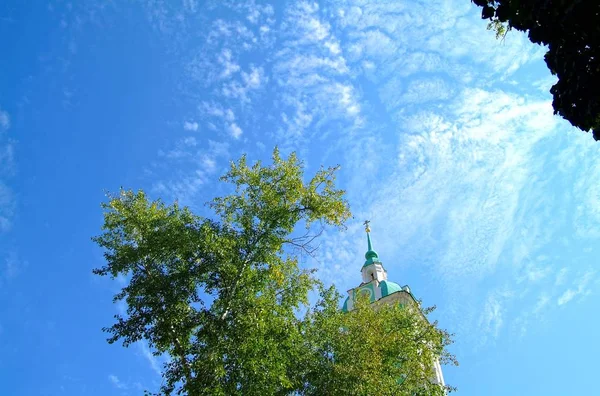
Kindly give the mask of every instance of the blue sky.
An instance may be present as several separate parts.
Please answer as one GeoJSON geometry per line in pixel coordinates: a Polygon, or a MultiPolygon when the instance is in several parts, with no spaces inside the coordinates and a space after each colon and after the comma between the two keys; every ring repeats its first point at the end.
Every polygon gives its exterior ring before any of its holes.
{"type": "Polygon", "coordinates": [[[251,159],[267,158],[276,143],[285,153],[296,149],[311,173],[321,165],[341,165],[339,184],[346,189],[355,218],[345,233],[329,232],[323,238],[319,258],[304,265],[318,267],[321,278],[346,290],[358,284],[366,242],[361,221],[371,219],[373,243],[392,280],[407,285],[428,305],[438,305],[435,317],[457,337],[452,349],[462,366],[443,370],[448,383],[459,387],[459,395],[541,394],[546,395],[586,394],[595,386],[597,309],[600,280],[597,267],[600,245],[600,145],[552,113],[550,87],[554,80],[543,63],[543,51],[517,32],[510,32],[504,41],[497,41],[469,0],[433,1],[232,2],[166,1],[8,1],[0,3],[0,382],[5,395],[131,395],[159,388],[161,358],[154,357],[142,342],[127,349],[106,343],[102,329],[122,307],[110,303],[120,283],[94,277],[90,270],[102,264],[102,253],[89,239],[100,231],[103,193],[123,187],[145,189],[154,197],[178,200],[204,214],[202,203],[224,191],[216,181],[229,162],[246,152],[251,159]]]}

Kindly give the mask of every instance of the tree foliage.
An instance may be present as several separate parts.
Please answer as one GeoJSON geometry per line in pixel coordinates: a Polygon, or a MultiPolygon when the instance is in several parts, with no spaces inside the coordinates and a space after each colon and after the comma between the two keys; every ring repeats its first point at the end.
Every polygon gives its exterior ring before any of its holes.
{"type": "MultiPolygon", "coordinates": [[[[326,293],[318,306],[310,307],[308,294],[321,285],[312,272],[298,266],[298,253],[314,251],[313,241],[325,226],[343,227],[350,214],[343,192],[335,187],[335,168],[321,169],[308,182],[304,182],[302,164],[294,154],[284,160],[275,149],[272,165],[264,166],[259,162],[249,167],[244,156],[221,179],[236,186],[233,194],[214,200],[209,204],[216,214],[214,219],[200,217],[177,204],[167,205],[160,201],[152,201],[142,192],[122,191],[105,203],[103,233],[93,239],[105,250],[106,266],[93,270],[95,274],[112,277],[125,276],[129,281],[113,299],[127,303],[127,314],[115,316],[115,323],[104,330],[110,334],[109,343],[120,341],[126,346],[144,339],[157,355],[168,354],[169,360],[164,367],[161,394],[220,395],[279,395],[299,393],[322,394],[321,389],[338,389],[325,383],[321,375],[326,375],[336,384],[352,374],[335,377],[341,369],[320,373],[316,368],[324,365],[327,357],[314,351],[331,340],[343,340],[333,328],[346,327],[357,340],[362,334],[339,314],[337,294],[326,293]],[[300,234],[297,229],[300,223],[306,230],[300,234]]],[[[347,342],[339,342],[333,351],[337,357],[347,353],[347,342]]],[[[431,326],[434,334],[445,334],[431,326]]]]}
{"type": "Polygon", "coordinates": [[[600,140],[600,3],[596,0],[471,0],[482,9],[482,18],[491,20],[489,27],[497,31],[497,36],[502,36],[512,28],[528,33],[531,42],[548,46],[545,61],[552,74],[558,76],[558,81],[551,89],[554,111],[566,119],[573,125],[587,132],[591,130],[595,140],[600,140]]]}
{"type": "Polygon", "coordinates": [[[430,382],[434,376],[433,362],[439,360],[443,364],[458,364],[455,358],[445,349],[451,342],[451,334],[437,328],[437,323],[430,324],[425,317],[435,308],[422,309],[418,306],[402,306],[398,304],[370,304],[367,296],[359,296],[352,311],[345,313],[338,309],[339,294],[332,288],[322,292],[320,301],[305,319],[305,340],[309,352],[305,357],[303,395],[416,395],[441,396],[455,389],[449,386],[442,387],[430,382]]]}

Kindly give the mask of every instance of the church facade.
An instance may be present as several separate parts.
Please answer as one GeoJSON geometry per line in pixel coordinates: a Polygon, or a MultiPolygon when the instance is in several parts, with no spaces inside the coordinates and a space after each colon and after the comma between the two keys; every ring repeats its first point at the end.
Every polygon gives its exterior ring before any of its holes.
{"type": "MultiPolygon", "coordinates": [[[[402,306],[417,306],[418,304],[408,285],[401,286],[397,283],[389,281],[387,276],[387,272],[379,258],[377,253],[373,250],[370,235],[369,221],[365,222],[367,237],[368,249],[365,255],[366,260],[361,269],[362,281],[357,287],[348,290],[348,296],[344,302],[342,310],[346,312],[353,310],[353,303],[358,295],[367,295],[372,303],[381,304],[399,304],[402,306]]],[[[436,384],[445,385],[442,370],[438,360],[434,363],[434,378],[430,381],[436,384]]],[[[423,315],[423,321],[427,319],[423,315]]]]}

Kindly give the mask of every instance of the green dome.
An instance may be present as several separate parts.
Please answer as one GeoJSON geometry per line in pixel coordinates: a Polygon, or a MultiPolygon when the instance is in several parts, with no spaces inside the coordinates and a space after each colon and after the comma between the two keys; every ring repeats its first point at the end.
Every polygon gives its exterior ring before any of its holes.
{"type": "Polygon", "coordinates": [[[365,253],[365,258],[366,260],[365,265],[368,265],[379,261],[377,252],[373,251],[374,250],[370,250],[365,253]]]}
{"type": "Polygon", "coordinates": [[[365,258],[366,260],[363,266],[367,266],[375,263],[376,262],[380,262],[378,256],[378,255],[372,248],[372,246],[369,233],[367,233],[368,241],[368,250],[365,254],[365,258]]]}
{"type": "Polygon", "coordinates": [[[382,297],[384,297],[404,289],[401,286],[396,283],[388,281],[382,281],[380,284],[381,293],[382,297]]]}

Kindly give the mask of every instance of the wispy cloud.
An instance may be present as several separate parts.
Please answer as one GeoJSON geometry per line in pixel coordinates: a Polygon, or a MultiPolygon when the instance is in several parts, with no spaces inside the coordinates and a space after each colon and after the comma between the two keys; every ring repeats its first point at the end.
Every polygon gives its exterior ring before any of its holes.
{"type": "Polygon", "coordinates": [[[557,304],[560,306],[564,305],[572,301],[575,297],[588,295],[591,291],[588,286],[593,279],[596,271],[587,271],[578,278],[574,283],[573,287],[570,288],[564,291],[561,296],[557,300],[557,304]]]}
{"type": "MultiPolygon", "coordinates": [[[[15,250],[10,250],[6,252],[0,252],[0,289],[6,284],[8,284],[14,279],[21,274],[28,265],[27,261],[22,259],[19,255],[15,250]]],[[[0,221],[0,226],[2,225],[0,221]]]]}
{"type": "Polygon", "coordinates": [[[3,273],[4,278],[9,280],[17,276],[18,274],[26,264],[20,260],[16,252],[11,252],[4,258],[3,273]]]}
{"type": "Polygon", "coordinates": [[[229,126],[229,130],[231,134],[235,139],[239,139],[241,136],[243,132],[241,128],[234,122],[232,122],[229,126]]]}
{"type": "Polygon", "coordinates": [[[0,133],[6,130],[10,127],[10,118],[8,113],[0,108],[0,133]]]}
{"type": "Polygon", "coordinates": [[[136,344],[140,353],[146,360],[149,364],[152,370],[160,377],[162,373],[161,366],[164,361],[164,357],[159,357],[154,355],[150,349],[145,341],[140,341],[136,343],[136,344]]]}
{"type": "Polygon", "coordinates": [[[198,123],[197,122],[193,122],[187,121],[185,122],[184,123],[184,130],[189,131],[197,131],[199,127],[198,123]]]}
{"type": "Polygon", "coordinates": [[[10,115],[0,107],[0,233],[8,231],[11,227],[13,214],[16,203],[15,197],[13,191],[6,183],[8,178],[13,175],[15,166],[14,143],[6,134],[11,125],[10,115]]]}
{"type": "Polygon", "coordinates": [[[235,73],[236,73],[240,70],[240,66],[232,58],[232,54],[231,50],[227,49],[223,49],[219,57],[218,56],[218,61],[220,64],[222,70],[219,77],[222,79],[230,77],[235,73]]]}
{"type": "Polygon", "coordinates": [[[568,273],[568,268],[561,268],[557,274],[556,273],[555,281],[555,285],[558,286],[563,285],[565,282],[566,277],[568,273]]]}
{"type": "MultiPolygon", "coordinates": [[[[522,65],[540,61],[540,51],[516,34],[499,47],[492,33],[477,25],[471,8],[453,3],[411,4],[363,1],[358,2],[339,2],[330,10],[338,18],[327,26],[329,36],[341,30],[351,39],[340,43],[348,75],[365,77],[377,91],[380,106],[373,108],[357,99],[360,107],[370,110],[363,127],[372,131],[366,136],[357,135],[358,148],[348,144],[344,163],[350,170],[347,182],[356,215],[370,218],[378,229],[378,249],[383,257],[394,257],[399,264],[388,264],[388,272],[414,264],[427,273],[427,281],[438,283],[451,301],[474,301],[460,306],[448,306],[446,311],[461,317],[460,331],[479,331],[484,340],[493,340],[504,326],[526,311],[538,315],[552,306],[556,291],[541,295],[549,283],[562,277],[557,262],[563,265],[570,260],[568,251],[543,260],[534,259],[569,227],[574,226],[581,235],[592,237],[600,224],[595,212],[597,194],[583,172],[592,173],[591,179],[600,181],[589,157],[595,149],[585,148],[583,155],[574,152],[588,146],[582,137],[567,136],[563,123],[553,115],[549,97],[526,96],[498,84],[516,73],[522,65]],[[559,208],[566,203],[549,187],[581,164],[586,164],[575,187],[582,214],[569,224],[569,216],[559,208]],[[444,8],[444,19],[432,24],[430,7],[444,8]],[[560,158],[544,157],[550,140],[559,148],[560,158]],[[397,140],[379,138],[380,129],[397,131],[397,140]],[[393,120],[384,127],[374,122],[376,117],[393,120]],[[488,286],[499,283],[515,286],[508,289],[488,286]],[[531,303],[531,296],[541,296],[531,303]]],[[[351,260],[360,254],[361,238],[351,233],[341,238],[351,241],[349,247],[333,236],[323,247],[321,272],[350,287],[347,280],[356,277],[356,267],[339,265],[338,253],[351,260]]],[[[329,83],[330,75],[319,74],[306,75],[301,82],[315,84],[329,83]]],[[[306,112],[311,115],[312,107],[307,105],[306,112]]],[[[368,89],[361,84],[356,91],[368,89]]]]}
{"type": "Polygon", "coordinates": [[[305,43],[322,42],[330,36],[330,25],[319,14],[319,6],[316,2],[300,1],[287,10],[288,17],[284,22],[283,30],[289,31],[293,35],[295,40],[299,43],[305,43]]]}
{"type": "Polygon", "coordinates": [[[125,390],[129,388],[128,385],[122,382],[121,381],[116,375],[112,374],[111,373],[108,377],[109,380],[114,387],[121,390],[125,390]]]}
{"type": "Polygon", "coordinates": [[[194,155],[194,149],[198,143],[195,137],[189,136],[178,140],[172,149],[166,151],[161,149],[158,153],[159,156],[169,159],[176,160],[181,160],[188,159],[194,155]]]}
{"type": "MultiPolygon", "coordinates": [[[[457,73],[466,59],[478,66],[484,66],[487,71],[491,70],[500,77],[514,72],[522,65],[540,57],[540,51],[529,44],[526,37],[518,34],[510,35],[503,46],[499,46],[492,32],[486,32],[484,23],[475,19],[477,11],[467,3],[437,1],[415,4],[393,3],[374,1],[363,1],[359,3],[348,1],[337,3],[337,13],[341,27],[350,30],[349,34],[354,37],[353,50],[357,57],[370,56],[394,59],[385,65],[385,69],[402,71],[400,65],[410,66],[405,63],[408,58],[396,56],[400,54],[418,54],[417,58],[413,56],[412,60],[433,60],[437,53],[446,59],[444,67],[450,73],[457,73]]],[[[469,74],[479,73],[474,67],[469,74]]]]}
{"type": "MultiPolygon", "coordinates": [[[[216,4],[227,9],[216,19],[205,18],[194,39],[199,43],[185,57],[185,86],[199,111],[190,117],[188,132],[206,128],[207,135],[174,142],[160,153],[170,171],[156,172],[155,192],[190,203],[196,201],[223,164],[242,142],[256,141],[256,147],[264,147],[264,135],[287,150],[310,151],[310,162],[342,163],[341,184],[347,189],[356,217],[371,219],[377,232],[377,246],[390,274],[413,269],[447,297],[446,319],[460,318],[459,331],[476,332],[490,342],[517,321],[526,329],[528,317],[540,317],[550,310],[586,294],[593,283],[568,285],[578,247],[573,239],[592,241],[600,235],[600,169],[592,159],[598,157],[598,149],[590,146],[585,137],[573,133],[553,112],[547,88],[551,77],[522,78],[526,68],[543,66],[540,48],[530,44],[525,35],[511,34],[500,44],[488,30],[471,4],[457,1],[409,2],[341,1],[320,4],[304,1],[268,6],[251,1],[216,4]],[[226,154],[215,153],[219,144],[226,154]],[[569,214],[564,207],[576,208],[569,214]]],[[[324,280],[335,280],[343,288],[354,286],[364,248],[364,234],[359,224],[352,224],[344,234],[327,234],[317,264],[324,280]]],[[[194,4],[185,4],[189,12],[202,12],[194,4]]]]}
{"type": "Polygon", "coordinates": [[[0,181],[0,232],[4,232],[8,231],[11,227],[12,223],[12,218],[14,209],[15,201],[13,193],[10,188],[0,181]]]}
{"type": "Polygon", "coordinates": [[[0,145],[0,176],[2,175],[6,176],[12,174],[14,170],[14,143],[9,140],[4,142],[4,144],[0,145]]]}
{"type": "Polygon", "coordinates": [[[533,312],[534,315],[539,315],[545,307],[549,304],[551,300],[547,293],[542,293],[539,297],[534,307],[533,312]]]}
{"type": "MultiPolygon", "coordinates": [[[[230,159],[229,144],[216,141],[200,142],[195,137],[191,136],[177,140],[172,149],[159,151],[159,156],[167,160],[157,164],[152,171],[154,175],[165,174],[155,181],[152,188],[153,192],[168,199],[176,199],[182,204],[197,207],[202,204],[205,198],[198,201],[198,197],[207,184],[214,181],[219,162],[230,159]]],[[[226,110],[222,117],[229,117],[226,110]]]]}
{"type": "Polygon", "coordinates": [[[192,13],[196,13],[199,9],[199,1],[197,0],[183,0],[183,3],[184,9],[192,13]]]}
{"type": "Polygon", "coordinates": [[[572,289],[568,289],[559,297],[557,301],[558,305],[562,305],[567,303],[573,299],[577,294],[577,291],[576,291],[572,289]]]}
{"type": "Polygon", "coordinates": [[[545,322],[544,317],[547,310],[551,308],[552,296],[553,290],[545,290],[538,293],[537,298],[531,299],[531,303],[523,297],[522,295],[518,304],[522,307],[520,312],[514,313],[516,314],[516,318],[512,320],[512,330],[521,337],[525,336],[528,332],[532,322],[538,325],[545,322]]]}
{"type": "Polygon", "coordinates": [[[243,104],[250,104],[249,94],[253,91],[257,90],[269,80],[265,75],[264,70],[260,67],[255,67],[251,66],[250,71],[246,72],[242,71],[241,73],[242,81],[232,81],[223,85],[222,90],[223,96],[239,100],[243,104]]]}
{"type": "MultiPolygon", "coordinates": [[[[168,359],[167,355],[157,356],[153,354],[146,341],[143,340],[136,343],[135,344],[139,353],[149,364],[153,372],[159,376],[161,376],[161,367],[168,359]]],[[[111,374],[108,378],[118,389],[127,389],[131,387],[123,382],[115,375],[111,374]]],[[[123,299],[116,302],[117,311],[122,317],[127,317],[127,304],[123,299]]],[[[116,281],[120,288],[126,284],[126,279],[122,277],[118,277],[116,281]]],[[[133,385],[141,391],[141,386],[138,382],[133,385]]]]}
{"type": "Polygon", "coordinates": [[[316,138],[322,139],[330,136],[333,131],[355,130],[363,125],[362,108],[360,101],[360,94],[356,87],[351,71],[344,56],[344,47],[332,29],[331,25],[327,20],[328,12],[320,8],[319,4],[302,1],[294,4],[286,9],[280,32],[284,40],[282,44],[283,48],[277,51],[273,69],[274,75],[273,79],[281,93],[283,105],[279,116],[283,123],[276,136],[278,140],[293,148],[301,148],[306,142],[316,138]],[[330,127],[335,124],[344,126],[340,129],[330,127]]]}
{"type": "Polygon", "coordinates": [[[488,339],[493,339],[497,338],[500,331],[504,324],[506,312],[506,303],[512,296],[511,292],[504,291],[502,292],[495,292],[488,294],[487,300],[485,302],[479,325],[480,325],[484,335],[481,340],[484,344],[488,339]]]}

